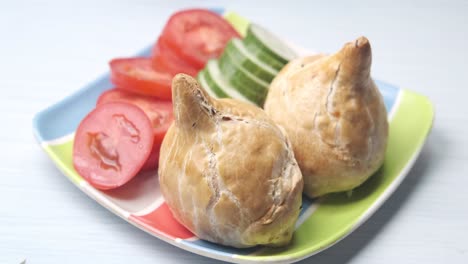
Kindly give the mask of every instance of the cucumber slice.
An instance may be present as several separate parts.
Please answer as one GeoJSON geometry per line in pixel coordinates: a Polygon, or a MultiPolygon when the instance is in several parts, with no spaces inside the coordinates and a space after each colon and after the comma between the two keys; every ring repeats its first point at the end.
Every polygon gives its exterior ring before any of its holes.
{"type": "Polygon", "coordinates": [[[280,71],[286,64],[277,59],[276,59],[268,53],[263,50],[257,46],[255,45],[249,45],[251,46],[246,46],[247,50],[253,55],[261,61],[266,64],[270,66],[274,69],[278,71],[280,71]]]}
{"type": "Polygon", "coordinates": [[[197,76],[197,79],[200,84],[208,94],[212,97],[216,98],[220,98],[212,89],[212,87],[208,85],[205,75],[206,75],[205,71],[203,70],[204,71],[200,71],[197,76]]]}
{"type": "Polygon", "coordinates": [[[254,91],[258,93],[263,93],[268,90],[269,83],[268,83],[252,74],[244,69],[240,66],[236,64],[234,59],[227,53],[223,53],[218,62],[220,71],[231,84],[240,92],[244,94],[244,90],[254,91]]]}
{"type": "Polygon", "coordinates": [[[251,23],[247,31],[247,34],[244,40],[245,45],[250,49],[259,49],[263,50],[271,56],[276,59],[285,64],[298,56],[290,47],[280,39],[264,28],[256,24],[251,23]]]}
{"type": "Polygon", "coordinates": [[[246,102],[252,102],[247,99],[244,95],[240,93],[225,80],[220,71],[217,60],[211,59],[206,65],[205,69],[206,71],[204,76],[206,81],[207,85],[211,87],[213,91],[220,93],[220,98],[226,98],[226,97],[235,99],[246,102]]]}
{"type": "Polygon", "coordinates": [[[251,101],[260,106],[262,106],[268,92],[268,88],[269,84],[255,76],[238,65],[236,65],[231,57],[225,52],[221,57],[218,62],[220,71],[228,82],[238,91],[251,101]]]}
{"type": "Polygon", "coordinates": [[[251,54],[246,48],[241,40],[234,38],[229,41],[223,53],[228,53],[231,58],[235,59],[235,63],[248,71],[252,74],[269,83],[273,80],[273,79],[278,73],[278,71],[266,64],[261,61],[251,54]]]}

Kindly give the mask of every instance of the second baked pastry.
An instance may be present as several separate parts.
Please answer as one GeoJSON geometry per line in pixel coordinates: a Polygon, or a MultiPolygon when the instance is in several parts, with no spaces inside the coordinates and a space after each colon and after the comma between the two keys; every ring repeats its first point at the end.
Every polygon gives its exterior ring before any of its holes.
{"type": "Polygon", "coordinates": [[[346,44],[338,53],[328,56],[319,56],[296,59],[288,64],[276,77],[272,83],[264,106],[265,110],[274,121],[285,128],[292,143],[295,155],[304,177],[304,192],[311,197],[316,197],[324,194],[349,190],[359,186],[383,164],[388,134],[387,115],[383,99],[370,75],[372,55],[369,42],[364,36],[346,44]]]}

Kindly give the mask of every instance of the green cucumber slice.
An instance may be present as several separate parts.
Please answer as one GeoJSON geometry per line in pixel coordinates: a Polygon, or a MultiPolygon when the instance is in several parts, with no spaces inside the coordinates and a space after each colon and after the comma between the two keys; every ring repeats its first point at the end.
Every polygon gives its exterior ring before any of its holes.
{"type": "Polygon", "coordinates": [[[280,71],[286,64],[277,59],[276,59],[271,55],[255,45],[248,45],[250,46],[246,46],[247,50],[254,56],[264,63],[270,66],[274,69],[278,71],[280,71]]]}
{"type": "Polygon", "coordinates": [[[239,65],[236,64],[234,59],[227,53],[223,53],[218,62],[220,71],[223,75],[236,89],[237,87],[239,92],[243,93],[245,89],[251,90],[259,93],[263,93],[268,90],[269,83],[268,83],[252,74],[244,69],[239,65]]]}
{"type": "Polygon", "coordinates": [[[260,106],[262,106],[268,92],[268,88],[269,84],[234,63],[234,61],[228,53],[224,53],[218,61],[219,68],[221,73],[230,84],[238,91],[251,101],[260,106]]]}
{"type": "MultiPolygon", "coordinates": [[[[223,94],[223,92],[221,91],[217,93],[221,94],[219,95],[214,91],[213,90],[212,86],[208,85],[207,81],[205,76],[206,74],[205,70],[203,70],[199,72],[197,76],[197,79],[200,84],[204,89],[211,97],[218,98],[223,98],[219,96],[223,94]]],[[[227,97],[227,95],[223,96],[226,97],[227,97]]]]}
{"type": "Polygon", "coordinates": [[[219,98],[226,98],[226,97],[235,99],[246,102],[252,102],[247,99],[244,95],[240,93],[225,80],[221,72],[220,72],[217,60],[213,59],[209,60],[205,67],[206,72],[204,76],[206,81],[207,85],[211,87],[214,92],[218,91],[220,95],[219,98]]]}
{"type": "Polygon", "coordinates": [[[250,101],[260,107],[263,107],[264,102],[268,93],[268,89],[263,92],[256,92],[251,90],[245,89],[247,90],[243,93],[245,97],[249,99],[250,101]]]}
{"type": "Polygon", "coordinates": [[[259,49],[263,50],[271,56],[276,59],[285,64],[292,60],[298,56],[286,43],[270,32],[264,28],[256,24],[251,23],[247,31],[247,35],[244,39],[245,46],[252,50],[259,49]]]}
{"type": "Polygon", "coordinates": [[[258,59],[248,51],[241,40],[234,38],[229,41],[223,53],[227,53],[234,59],[236,64],[242,67],[254,75],[270,84],[273,79],[278,73],[278,71],[258,59]]]}

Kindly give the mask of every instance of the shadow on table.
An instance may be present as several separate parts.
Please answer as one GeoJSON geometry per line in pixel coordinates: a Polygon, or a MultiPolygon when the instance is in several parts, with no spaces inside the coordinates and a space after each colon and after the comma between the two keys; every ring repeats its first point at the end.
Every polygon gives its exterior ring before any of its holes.
{"type": "MultiPolygon", "coordinates": [[[[330,248],[318,254],[303,260],[297,263],[326,263],[330,264],[339,263],[347,263],[371,242],[393,217],[416,190],[420,181],[423,180],[425,174],[436,161],[434,157],[435,143],[443,141],[439,138],[441,134],[436,134],[433,131],[428,140],[415,164],[407,176],[395,192],[369,220],[347,237],[330,248]]],[[[437,152],[444,153],[443,146],[437,146],[437,152]]]]}

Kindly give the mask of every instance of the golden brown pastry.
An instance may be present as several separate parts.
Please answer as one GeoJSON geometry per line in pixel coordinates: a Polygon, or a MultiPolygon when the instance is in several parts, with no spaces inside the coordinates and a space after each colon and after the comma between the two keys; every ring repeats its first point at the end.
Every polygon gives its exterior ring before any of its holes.
{"type": "Polygon", "coordinates": [[[199,85],[196,80],[187,75],[179,74],[174,77],[172,87],[175,121],[169,129],[162,144],[159,165],[159,175],[161,191],[175,218],[200,238],[222,244],[237,247],[248,247],[259,245],[281,246],[287,244],[291,239],[300,209],[303,184],[301,173],[293,154],[292,148],[283,131],[258,107],[230,99],[213,99],[199,85]]]}
{"type": "Polygon", "coordinates": [[[382,97],[370,76],[371,60],[371,48],[368,40],[364,37],[360,37],[356,41],[348,43],[337,53],[329,56],[322,55],[297,59],[289,63],[273,80],[264,107],[268,115],[278,124],[284,127],[292,143],[296,159],[301,169],[304,180],[304,192],[311,197],[316,197],[324,194],[349,190],[359,186],[383,164],[388,134],[387,114],[382,97]]]}

